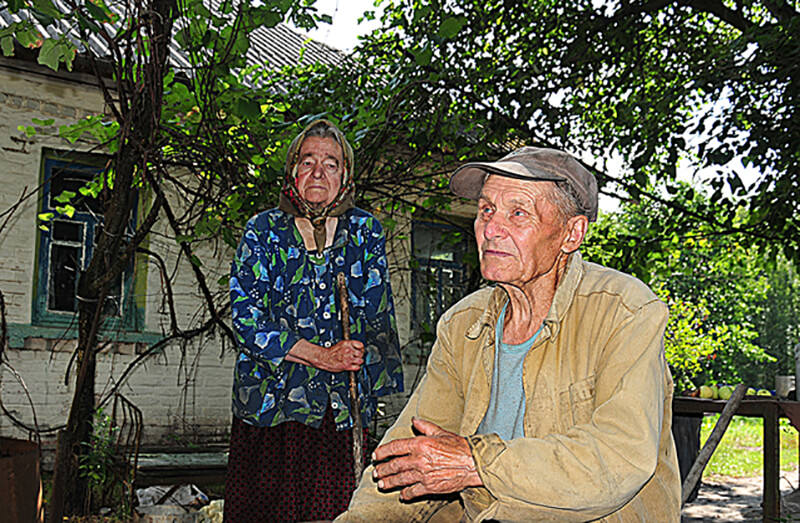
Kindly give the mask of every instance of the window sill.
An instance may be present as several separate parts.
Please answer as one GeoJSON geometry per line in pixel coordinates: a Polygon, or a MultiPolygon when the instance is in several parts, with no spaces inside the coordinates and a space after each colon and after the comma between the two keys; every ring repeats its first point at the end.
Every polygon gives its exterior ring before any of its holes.
{"type": "MultiPolygon", "coordinates": [[[[8,323],[8,347],[14,349],[73,351],[77,339],[77,328],[73,326],[68,328],[61,326],[45,326],[15,323],[8,323]]],[[[164,338],[160,333],[117,330],[100,332],[100,340],[114,340],[110,347],[113,352],[127,354],[140,353],[144,348],[164,338]]]]}

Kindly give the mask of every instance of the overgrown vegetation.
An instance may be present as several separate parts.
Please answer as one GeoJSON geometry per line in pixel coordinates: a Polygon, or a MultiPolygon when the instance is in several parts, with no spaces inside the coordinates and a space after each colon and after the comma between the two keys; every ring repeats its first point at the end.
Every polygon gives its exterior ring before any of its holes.
{"type": "MultiPolygon", "coordinates": [[[[763,475],[763,421],[759,418],[735,416],[731,422],[703,473],[703,478],[711,478],[715,476],[754,477],[763,475]]],[[[780,472],[798,471],[798,431],[783,417],[779,421],[780,455],[780,472]]],[[[716,414],[704,417],[701,428],[701,446],[705,443],[720,415],[716,414]]]]}
{"type": "MultiPolygon", "coordinates": [[[[648,200],[624,203],[617,212],[603,215],[590,233],[584,249],[588,258],[637,276],[652,287],[671,308],[665,338],[665,348],[678,392],[688,392],[706,383],[744,383],[755,388],[773,389],[773,376],[779,372],[794,374],[794,345],[800,338],[800,300],[800,279],[778,247],[758,246],[743,234],[721,234],[713,225],[695,220],[660,202],[648,200]]],[[[721,216],[726,212],[724,208],[713,205],[703,191],[682,183],[671,199],[683,208],[712,210],[721,216]]],[[[736,227],[747,221],[747,210],[741,207],[731,226],[736,227]]]]}

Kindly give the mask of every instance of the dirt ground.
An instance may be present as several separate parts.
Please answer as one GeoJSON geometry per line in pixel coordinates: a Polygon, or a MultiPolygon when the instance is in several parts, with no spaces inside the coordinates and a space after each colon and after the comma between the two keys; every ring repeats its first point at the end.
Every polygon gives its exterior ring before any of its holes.
{"type": "MultiPolygon", "coordinates": [[[[682,512],[682,523],[719,522],[762,522],[761,498],[763,477],[739,478],[718,476],[702,482],[696,501],[686,504],[682,512]]],[[[800,490],[798,490],[798,472],[795,471],[782,475],[780,482],[781,494],[781,521],[800,522],[800,490]]]]}

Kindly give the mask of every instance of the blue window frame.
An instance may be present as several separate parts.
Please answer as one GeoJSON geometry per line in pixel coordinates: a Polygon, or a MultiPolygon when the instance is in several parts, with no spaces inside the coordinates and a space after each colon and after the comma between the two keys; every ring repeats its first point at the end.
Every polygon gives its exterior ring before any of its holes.
{"type": "MultiPolygon", "coordinates": [[[[40,212],[44,214],[53,213],[54,219],[38,230],[37,269],[34,286],[32,324],[47,326],[64,326],[75,325],[78,299],[76,293],[80,272],[86,269],[103,226],[103,206],[100,200],[81,193],[80,189],[100,175],[104,169],[105,158],[92,155],[61,155],[54,151],[44,151],[42,166],[42,188],[40,204],[40,212]],[[65,192],[75,194],[69,202],[75,212],[69,216],[57,210],[65,204],[57,199],[65,192]]],[[[134,274],[132,262],[114,284],[104,304],[106,316],[105,328],[122,328],[128,330],[141,330],[143,315],[138,311],[132,295],[134,274]]]]}

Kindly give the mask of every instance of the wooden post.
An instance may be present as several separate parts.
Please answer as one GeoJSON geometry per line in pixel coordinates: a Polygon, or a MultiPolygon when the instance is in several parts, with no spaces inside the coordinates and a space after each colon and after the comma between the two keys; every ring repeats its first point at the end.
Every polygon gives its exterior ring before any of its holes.
{"type": "Polygon", "coordinates": [[[764,470],[763,491],[763,522],[777,522],[780,518],[780,499],[779,480],[780,458],[780,449],[778,423],[778,405],[776,401],[766,406],[763,419],[764,470]]]}
{"type": "MultiPolygon", "coordinates": [[[[356,487],[360,481],[364,468],[362,459],[363,455],[363,432],[360,409],[360,403],[358,394],[356,373],[353,371],[349,371],[349,385],[350,411],[353,422],[352,430],[353,448],[353,465],[356,487]]],[[[349,303],[349,298],[347,288],[345,273],[338,273],[337,278],[343,335],[343,339],[350,340],[349,303]]]]}
{"type": "MultiPolygon", "coordinates": [[[[744,384],[738,384],[731,397],[727,402],[717,422],[705,444],[699,453],[687,476],[682,485],[682,506],[686,501],[697,483],[700,479],[705,468],[715,449],[718,445],[733,416],[746,392],[747,388],[744,384]]],[[[766,498],[765,500],[765,515],[766,513],[766,498]]]]}

